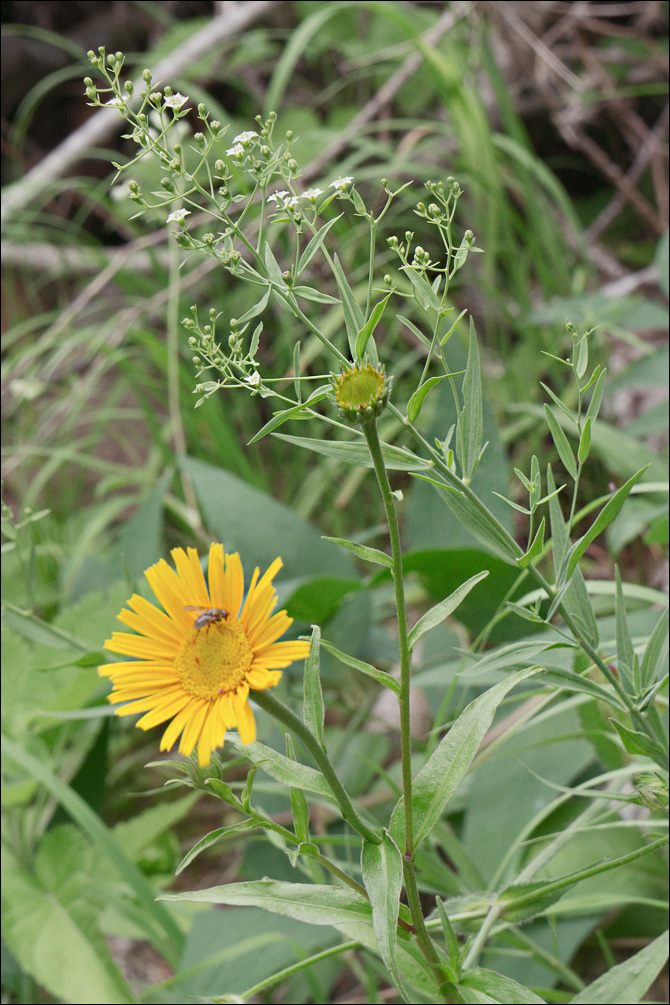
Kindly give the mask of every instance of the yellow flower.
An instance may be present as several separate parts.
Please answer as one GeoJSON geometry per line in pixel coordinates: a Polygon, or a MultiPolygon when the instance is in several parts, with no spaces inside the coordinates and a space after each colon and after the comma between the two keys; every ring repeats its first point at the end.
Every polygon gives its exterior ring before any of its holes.
{"type": "Polygon", "coordinates": [[[133,595],[117,618],[138,634],[114,632],[104,648],[134,658],[130,661],[107,664],[98,669],[101,676],[109,676],[113,684],[112,703],[129,702],[115,711],[119,716],[145,712],[136,725],[145,730],[171,719],[160,743],[161,750],[170,750],[181,733],[179,751],[188,756],[198,744],[199,765],[208,765],[212,751],[223,744],[226,729],[237,727],[243,744],[255,741],[257,727],[248,699],[250,689],[263,690],[278,684],[282,668],[309,655],[308,641],[277,641],[293,622],[284,610],[272,615],[277,599],[272,580],[283,564],[278,557],[261,577],[255,568],[244,603],[244,575],[238,553],[224,555],[223,544],[210,545],[207,585],[195,548],[172,550],[176,572],[162,559],[144,573],[164,611],[138,595],[133,595]]]}

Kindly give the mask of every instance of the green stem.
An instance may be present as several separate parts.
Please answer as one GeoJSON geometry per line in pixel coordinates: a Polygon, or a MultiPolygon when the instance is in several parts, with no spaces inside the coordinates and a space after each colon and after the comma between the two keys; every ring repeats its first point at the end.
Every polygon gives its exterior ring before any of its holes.
{"type": "Polygon", "coordinates": [[[279,699],[268,690],[254,692],[254,701],[263,709],[290,729],[310,753],[327,781],[345,819],[353,828],[366,839],[376,844],[381,844],[381,838],[377,831],[370,828],[361,818],[352,803],[325,751],[316,738],[301,719],[279,699]]]}
{"type": "Polygon", "coordinates": [[[284,980],[288,977],[320,961],[341,953],[362,947],[360,942],[350,941],[319,952],[277,972],[246,990],[240,995],[240,999],[245,1001],[255,996],[261,992],[284,980]]]}
{"type": "Polygon", "coordinates": [[[387,517],[392,555],[392,573],[394,582],[399,638],[400,660],[400,691],[398,696],[400,716],[402,777],[405,814],[405,851],[403,859],[403,870],[409,909],[419,945],[429,965],[438,966],[439,960],[434,946],[426,928],[417,887],[413,861],[414,847],[411,756],[410,689],[410,673],[412,653],[408,642],[407,621],[399,527],[392,494],[384,461],[375,418],[364,423],[362,427],[377,477],[387,517]]]}

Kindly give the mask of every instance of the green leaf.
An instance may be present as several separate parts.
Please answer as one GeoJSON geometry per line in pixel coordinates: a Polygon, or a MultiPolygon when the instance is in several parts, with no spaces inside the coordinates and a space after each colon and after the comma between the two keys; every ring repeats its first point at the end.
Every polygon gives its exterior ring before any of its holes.
{"type": "Polygon", "coordinates": [[[322,746],[325,746],[324,731],[325,710],[320,678],[320,655],[321,631],[319,625],[313,625],[309,655],[305,661],[303,689],[303,720],[322,746]]]}
{"type": "Polygon", "coordinates": [[[647,946],[621,964],[616,965],[581,991],[571,999],[571,1005],[638,1005],[662,969],[668,957],[668,932],[666,931],[647,946]]]}
{"type": "Polygon", "coordinates": [[[435,487],[440,496],[462,525],[479,541],[496,556],[511,564],[515,565],[518,558],[523,556],[523,552],[503,526],[479,499],[470,499],[465,494],[451,488],[446,484],[424,475],[416,475],[435,487]]]}
{"type": "Polygon", "coordinates": [[[302,254],[299,260],[295,276],[299,276],[309,263],[319,249],[332,226],[344,215],[340,214],[323,225],[311,239],[302,254]]]}
{"type": "Polygon", "coordinates": [[[380,845],[363,840],[361,862],[363,882],[370,898],[373,928],[379,953],[404,1000],[411,1002],[410,998],[406,997],[404,986],[397,968],[396,960],[397,930],[400,900],[403,878],[402,856],[398,848],[385,830],[380,845]]]}
{"type": "MultiPolygon", "coordinates": [[[[295,835],[301,843],[309,843],[309,807],[304,792],[301,788],[289,787],[295,835]]],[[[289,760],[296,761],[295,751],[292,737],[290,733],[285,733],[286,751],[286,755],[289,760]]]]}
{"type": "Polygon", "coordinates": [[[77,1005],[88,1005],[92,1002],[108,1002],[112,1005],[123,1005],[136,1000],[117,967],[96,922],[96,906],[92,887],[94,872],[93,862],[87,862],[92,849],[84,837],[71,826],[61,826],[47,833],[43,838],[34,861],[34,868],[29,872],[7,851],[3,850],[2,904],[3,908],[3,937],[24,971],[59,1000],[77,1005]]]}
{"type": "Polygon", "coordinates": [[[631,754],[637,754],[648,757],[662,765],[666,757],[666,752],[662,746],[651,738],[646,734],[640,731],[631,730],[613,718],[611,721],[618,733],[627,752],[631,754]]]}
{"type": "Polygon", "coordinates": [[[649,638],[642,661],[640,675],[642,689],[646,688],[654,681],[658,679],[667,663],[668,655],[668,626],[669,610],[667,605],[662,612],[649,638]]]}
{"type": "MultiPolygon", "coordinates": [[[[278,438],[295,445],[335,459],[342,462],[372,469],[373,465],[367,446],[364,442],[332,441],[274,433],[278,438]]],[[[430,468],[430,462],[422,459],[405,449],[382,443],[382,452],[387,469],[412,471],[430,468]]]]}
{"type": "Polygon", "coordinates": [[[472,577],[455,590],[452,594],[431,608],[414,626],[408,634],[408,644],[412,649],[421,636],[441,622],[455,610],[475,585],[489,575],[488,570],[485,570],[472,577]]]}
{"type": "Polygon", "coordinates": [[[256,819],[247,819],[234,824],[218,828],[210,832],[197,842],[184,857],[177,867],[175,874],[179,875],[201,852],[206,850],[225,838],[239,835],[258,828],[261,826],[256,819]]]}
{"type": "Polygon", "coordinates": [[[411,265],[401,266],[401,269],[410,281],[414,289],[416,299],[422,308],[425,310],[430,308],[438,312],[442,309],[440,301],[429,283],[411,265]]]}
{"type": "Polygon", "coordinates": [[[258,742],[244,745],[237,735],[231,734],[225,739],[236,746],[241,754],[276,780],[288,786],[310,791],[331,799],[334,797],[326,780],[319,771],[301,763],[291,760],[272,748],[258,742]]]}
{"type": "Polygon", "coordinates": [[[607,371],[608,370],[604,369],[599,373],[586,414],[586,418],[594,424],[599,413],[605,386],[607,371]]]}
{"type": "Polygon", "coordinates": [[[480,360],[476,334],[473,322],[470,318],[469,347],[467,365],[462,389],[463,397],[463,407],[459,415],[457,430],[457,436],[459,447],[459,457],[465,482],[469,484],[477,468],[481,455],[483,432],[482,394],[480,360]]]}
{"type": "MultiPolygon", "coordinates": [[[[513,687],[530,677],[542,671],[542,667],[534,666],[514,673],[478,697],[466,707],[414,780],[413,793],[413,809],[416,847],[428,835],[440,818],[447,803],[466,774],[493,719],[497,707],[513,687]]],[[[404,830],[404,799],[401,798],[394,809],[391,824],[391,835],[399,841],[404,830]]]]}
{"type": "Polygon", "coordinates": [[[397,320],[406,326],[419,340],[423,344],[430,349],[432,345],[431,340],[427,338],[413,322],[401,315],[397,315],[397,320]]]}
{"type": "Polygon", "coordinates": [[[464,973],[460,978],[457,985],[458,990],[472,989],[483,993],[486,997],[478,1000],[498,1003],[505,1005],[545,1005],[545,1001],[534,993],[511,978],[490,970],[482,968],[475,968],[464,973]]]}
{"type": "Polygon", "coordinates": [[[259,907],[265,910],[314,925],[338,925],[348,923],[371,922],[372,914],[369,902],[352,890],[327,885],[290,883],[271,880],[235,883],[203,890],[163,895],[158,899],[168,901],[191,901],[195,902],[259,907]]]}
{"type": "Polygon", "coordinates": [[[542,552],[544,545],[545,518],[543,517],[532,542],[530,547],[523,558],[517,560],[518,567],[524,568],[531,564],[534,558],[538,557],[542,552]]]}
{"type": "MultiPolygon", "coordinates": [[[[263,313],[268,303],[272,290],[271,286],[268,286],[267,290],[259,302],[258,302],[237,319],[237,324],[242,325],[263,313]]],[[[254,354],[252,351],[251,355],[253,358],[254,354]]]]}
{"type": "Polygon", "coordinates": [[[566,436],[558,422],[551,408],[545,402],[544,409],[547,422],[555,445],[561,461],[574,481],[577,476],[577,468],[572,450],[566,436]]]}
{"type": "Polygon", "coordinates": [[[424,400],[429,391],[440,383],[440,382],[449,378],[459,376],[463,371],[460,372],[431,377],[424,382],[412,395],[409,400],[407,407],[407,416],[410,422],[414,422],[418,417],[424,400]]]}
{"type": "Polygon", "coordinates": [[[269,244],[266,242],[264,250],[264,259],[269,278],[274,286],[282,290],[287,290],[288,288],[283,276],[281,268],[275,257],[269,244]]]}
{"type": "Polygon", "coordinates": [[[591,438],[591,418],[587,416],[580,438],[577,455],[580,465],[583,465],[586,461],[590,452],[591,438]]]}
{"type": "Polygon", "coordinates": [[[634,670],[636,663],[636,658],[628,624],[619,568],[615,566],[616,597],[615,604],[616,639],[617,645],[617,668],[622,682],[625,686],[628,694],[634,694],[634,670]]]}
{"type": "Polygon", "coordinates": [[[292,288],[292,293],[297,296],[313,302],[338,305],[342,302],[338,299],[307,286],[296,286],[292,288]]]}
{"type": "Polygon", "coordinates": [[[148,936],[166,957],[176,965],[182,942],[181,931],[169,913],[155,902],[154,890],[142,872],[127,856],[106,826],[75,791],[52,773],[47,766],[4,734],[0,739],[3,752],[42,784],[70,815],[75,822],[92,840],[120,873],[139,901],[150,932],[148,936]]]}
{"type": "Polygon", "coordinates": [[[592,541],[596,539],[614,519],[621,509],[625,500],[632,488],[647,470],[647,465],[629,479],[615,494],[603,508],[590,528],[573,546],[568,553],[567,579],[570,577],[580,559],[592,541]]]}
{"type": "Polygon", "coordinates": [[[358,333],[356,338],[355,347],[355,358],[359,360],[363,358],[368,341],[374,332],[382,317],[391,294],[389,293],[386,297],[375,306],[372,311],[368,320],[358,333]]]}
{"type": "Polygon", "coordinates": [[[342,652],[329,642],[323,639],[320,645],[344,664],[363,673],[392,690],[398,695],[400,692],[400,685],[398,681],[389,674],[367,663],[342,652]]]}
{"type": "Polygon", "coordinates": [[[248,441],[248,445],[255,443],[287,421],[295,417],[305,409],[325,398],[330,394],[330,387],[322,387],[315,390],[305,401],[277,413],[248,441]]]}
{"type": "Polygon", "coordinates": [[[355,359],[355,349],[357,336],[364,324],[364,319],[337,255],[333,257],[333,270],[342,302],[345,324],[347,332],[350,354],[355,359]]]}
{"type": "Polygon", "coordinates": [[[382,551],[352,542],[345,539],[323,536],[323,540],[338,544],[358,557],[364,560],[390,568],[393,564],[391,556],[382,551]]]}
{"type": "Polygon", "coordinates": [[[2,621],[22,636],[37,644],[44,645],[57,649],[84,652],[90,652],[90,646],[71,633],[62,630],[31,613],[23,610],[10,603],[3,602],[2,621]]]}

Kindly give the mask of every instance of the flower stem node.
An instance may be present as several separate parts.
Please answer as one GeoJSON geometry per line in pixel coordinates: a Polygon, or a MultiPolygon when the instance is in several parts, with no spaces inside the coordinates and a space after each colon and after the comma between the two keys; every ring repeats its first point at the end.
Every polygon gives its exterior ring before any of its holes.
{"type": "Polygon", "coordinates": [[[338,377],[331,375],[334,397],[340,414],[347,422],[362,424],[368,423],[382,412],[388,400],[391,388],[392,378],[388,377],[383,366],[378,368],[366,362],[353,364],[347,369],[342,371],[338,377]]]}

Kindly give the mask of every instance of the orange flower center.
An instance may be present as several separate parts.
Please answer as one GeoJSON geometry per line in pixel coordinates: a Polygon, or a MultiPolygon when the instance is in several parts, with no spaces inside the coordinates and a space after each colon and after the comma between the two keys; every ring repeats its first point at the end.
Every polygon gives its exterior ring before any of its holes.
{"type": "Polygon", "coordinates": [[[244,681],[253,661],[253,653],[245,632],[239,620],[227,619],[209,624],[200,629],[194,629],[185,636],[175,660],[175,666],[185,691],[195,697],[213,700],[221,693],[233,691],[244,681]]]}

